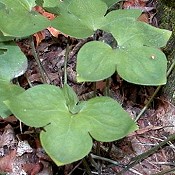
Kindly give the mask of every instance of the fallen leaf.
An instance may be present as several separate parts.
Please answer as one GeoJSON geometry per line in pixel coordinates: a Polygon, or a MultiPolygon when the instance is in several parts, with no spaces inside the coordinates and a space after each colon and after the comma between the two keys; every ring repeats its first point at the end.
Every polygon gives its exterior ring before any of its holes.
{"type": "Polygon", "coordinates": [[[5,146],[9,147],[15,144],[15,137],[13,127],[12,129],[11,125],[8,124],[5,128],[3,133],[4,134],[0,135],[0,148],[4,147],[5,146]]]}
{"type": "Polygon", "coordinates": [[[45,11],[42,7],[38,6],[36,6],[32,9],[36,11],[50,20],[53,20],[56,16],[53,14],[45,11]]]}
{"type": "Polygon", "coordinates": [[[0,171],[3,172],[12,172],[13,167],[13,163],[15,159],[16,155],[16,150],[12,150],[9,154],[5,156],[0,158],[0,171]]]}
{"type": "Polygon", "coordinates": [[[48,29],[52,36],[57,37],[58,37],[59,33],[60,34],[62,33],[60,32],[54,28],[53,27],[49,27],[46,29],[48,29]]]}
{"type": "Polygon", "coordinates": [[[129,9],[135,7],[145,7],[146,6],[146,2],[149,0],[126,0],[123,5],[124,10],[125,9],[129,9]]]}
{"type": "Polygon", "coordinates": [[[138,20],[146,23],[149,23],[149,17],[147,13],[142,13],[140,17],[139,16],[138,20]]]}
{"type": "MultiPolygon", "coordinates": [[[[38,12],[42,15],[49,19],[49,20],[53,20],[56,16],[53,14],[45,11],[42,7],[38,6],[36,6],[32,9],[38,12]]],[[[36,41],[36,46],[38,46],[41,41],[46,37],[44,32],[43,31],[39,31],[41,32],[38,32],[34,34],[36,41]]],[[[52,27],[48,27],[47,29],[48,29],[52,36],[57,37],[59,37],[57,36],[61,33],[59,31],[52,27]]]]}
{"type": "Polygon", "coordinates": [[[38,46],[41,42],[41,41],[45,39],[45,37],[46,37],[44,32],[42,31],[40,31],[38,32],[33,35],[35,38],[36,46],[38,46]]]}

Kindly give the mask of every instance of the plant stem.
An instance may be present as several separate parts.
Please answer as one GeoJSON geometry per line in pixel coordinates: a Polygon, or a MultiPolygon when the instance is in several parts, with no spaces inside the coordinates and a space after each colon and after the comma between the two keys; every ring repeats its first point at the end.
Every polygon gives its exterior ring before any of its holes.
{"type": "Polygon", "coordinates": [[[96,97],[97,90],[96,87],[96,81],[95,83],[94,81],[93,86],[94,97],[96,97]]]}
{"type": "MultiPolygon", "coordinates": [[[[100,155],[100,151],[101,147],[100,146],[100,142],[99,141],[95,142],[97,143],[96,146],[96,154],[99,155],[100,155]]],[[[98,175],[101,175],[101,163],[98,159],[97,166],[98,164],[98,175]]]]}
{"type": "Polygon", "coordinates": [[[92,175],[90,168],[85,158],[83,158],[82,161],[88,175],[92,175]]]}
{"type": "Polygon", "coordinates": [[[32,53],[39,68],[40,74],[41,74],[41,78],[43,83],[47,83],[46,76],[45,77],[46,74],[40,60],[38,57],[35,47],[33,37],[32,35],[30,38],[31,43],[30,41],[32,52],[32,53]]]}
{"type": "MultiPolygon", "coordinates": [[[[147,103],[144,107],[140,112],[136,118],[135,117],[135,121],[137,121],[139,119],[149,106],[154,98],[157,94],[163,85],[159,85],[161,86],[158,86],[153,94],[147,103]]],[[[173,61],[173,62],[167,72],[167,77],[168,77],[173,69],[174,69],[175,65],[175,61],[173,61]]],[[[174,55],[174,59],[175,59],[175,53],[174,55]]]]}
{"type": "Polygon", "coordinates": [[[135,120],[135,122],[139,119],[149,106],[154,98],[157,94],[161,88],[163,86],[161,85],[159,86],[158,86],[153,94],[146,104],[137,116],[135,120]]]}
{"type": "Polygon", "coordinates": [[[81,160],[69,173],[68,175],[71,175],[75,170],[76,169],[78,168],[78,165],[79,167],[82,162],[81,160]]]}
{"type": "Polygon", "coordinates": [[[109,94],[109,86],[110,82],[109,84],[110,79],[108,78],[107,77],[106,82],[105,95],[105,96],[109,96],[110,92],[109,94]]]}
{"type": "Polygon", "coordinates": [[[103,157],[92,154],[90,154],[93,159],[96,159],[105,161],[113,164],[119,166],[121,166],[121,164],[113,160],[103,157]]]}
{"type": "Polygon", "coordinates": [[[97,171],[98,169],[98,165],[93,158],[91,154],[88,155],[90,161],[92,165],[93,166],[94,166],[97,171]]]}
{"type": "Polygon", "coordinates": [[[64,60],[64,84],[67,84],[67,66],[69,51],[69,40],[70,40],[68,36],[68,42],[67,43],[65,55],[64,60]]]}
{"type": "Polygon", "coordinates": [[[170,135],[166,140],[165,140],[160,143],[156,146],[146,152],[141,154],[136,157],[135,157],[132,159],[130,164],[125,167],[127,168],[125,168],[117,174],[120,175],[122,175],[123,174],[131,168],[136,165],[140,162],[154,153],[160,148],[167,144],[170,140],[171,141],[175,140],[175,134],[170,135]]]}

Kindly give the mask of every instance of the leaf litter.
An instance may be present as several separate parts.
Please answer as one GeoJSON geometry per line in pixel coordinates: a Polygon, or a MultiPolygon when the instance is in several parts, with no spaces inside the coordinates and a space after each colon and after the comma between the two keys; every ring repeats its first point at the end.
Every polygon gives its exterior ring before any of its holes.
{"type": "MultiPolygon", "coordinates": [[[[21,135],[19,128],[19,122],[11,120],[0,120],[1,124],[0,133],[0,170],[6,172],[10,175],[25,174],[29,174],[33,175],[38,174],[42,175],[46,174],[50,175],[58,173],[65,174],[83,174],[85,170],[81,163],[74,162],[76,163],[59,168],[55,166],[42,149],[35,134],[38,133],[29,127],[22,126],[23,131],[21,135]],[[22,140],[18,138],[19,134],[22,140]]],[[[101,152],[100,156],[109,158],[119,163],[120,166],[116,166],[105,161],[101,162],[102,175],[112,174],[116,174],[136,156],[141,154],[147,151],[151,148],[167,138],[169,134],[174,134],[175,108],[171,103],[161,98],[154,100],[154,104],[146,112],[138,122],[140,129],[124,139],[111,143],[100,143],[101,147],[101,152]],[[112,145],[110,152],[109,150],[110,144],[112,145]]],[[[63,71],[64,56],[67,43],[67,37],[59,33],[55,34],[50,34],[47,29],[36,35],[36,46],[39,57],[52,83],[61,87],[64,78],[63,71]]],[[[110,96],[120,102],[133,119],[136,117],[151,96],[155,89],[154,87],[142,87],[130,84],[124,81],[117,75],[113,75],[110,81],[110,96]]],[[[144,175],[149,175],[157,173],[170,168],[174,166],[175,150],[173,143],[169,143],[169,144],[141,162],[129,170],[123,175],[133,175],[137,174],[144,175]]],[[[92,83],[76,83],[75,76],[76,74],[75,69],[77,52],[82,45],[88,41],[78,40],[71,38],[71,46],[72,50],[70,53],[68,63],[68,79],[70,84],[79,96],[79,98],[88,99],[90,95],[93,95],[94,91],[92,83]]],[[[29,86],[29,82],[35,85],[40,84],[41,80],[37,66],[32,56],[29,45],[27,40],[23,40],[18,43],[24,52],[25,52],[29,59],[29,67],[25,76],[20,77],[19,82],[23,87],[28,88],[29,86]]],[[[123,4],[123,8],[138,8],[143,10],[144,12],[140,18],[141,21],[157,26],[157,20],[155,17],[155,7],[156,1],[134,0],[128,0],[123,4]]],[[[100,96],[104,95],[105,87],[105,82],[98,82],[96,95],[100,96]]],[[[92,172],[96,175],[97,170],[91,165],[92,172]]],[[[98,37],[103,37],[103,33],[99,33],[98,37]]]]}

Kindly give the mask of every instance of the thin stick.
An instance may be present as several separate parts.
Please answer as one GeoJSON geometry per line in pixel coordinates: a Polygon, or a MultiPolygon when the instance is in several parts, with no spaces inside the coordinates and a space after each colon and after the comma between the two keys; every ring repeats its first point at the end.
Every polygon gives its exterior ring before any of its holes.
{"type": "Polygon", "coordinates": [[[67,84],[67,66],[69,51],[69,36],[68,38],[68,43],[67,43],[65,55],[64,60],[64,84],[67,84]]]}
{"type": "Polygon", "coordinates": [[[116,161],[103,157],[92,154],[90,154],[93,159],[96,159],[105,161],[113,164],[119,166],[121,166],[121,164],[116,161]]]}
{"type": "Polygon", "coordinates": [[[109,84],[110,80],[108,77],[106,80],[105,95],[105,96],[109,96],[109,90],[110,82],[109,84]]]}
{"type": "Polygon", "coordinates": [[[133,158],[131,163],[124,168],[123,170],[118,173],[118,175],[122,175],[123,174],[131,168],[138,164],[140,162],[154,153],[160,148],[167,144],[170,140],[171,141],[175,140],[175,134],[170,135],[166,140],[165,140],[160,143],[156,146],[144,153],[137,156],[133,158]]]}
{"type": "MultiPolygon", "coordinates": [[[[136,118],[135,121],[137,121],[142,115],[146,110],[148,108],[152,101],[159,91],[161,89],[162,85],[158,86],[153,94],[147,103],[144,107],[140,112],[136,118]]],[[[167,77],[168,77],[173,69],[174,69],[175,65],[175,61],[171,64],[171,65],[167,72],[167,77]]],[[[174,54],[174,58],[175,60],[175,55],[174,54]]]]}
{"type": "Polygon", "coordinates": [[[83,158],[82,161],[88,175],[92,175],[90,168],[85,158],[83,158]]]}
{"type": "Polygon", "coordinates": [[[34,43],[33,36],[30,37],[31,43],[30,41],[32,52],[32,53],[39,68],[40,74],[41,74],[41,78],[43,83],[47,83],[46,77],[45,76],[45,72],[41,63],[40,59],[38,57],[35,47],[34,43]]]}
{"type": "Polygon", "coordinates": [[[81,160],[69,173],[68,175],[71,175],[75,170],[76,169],[79,167],[82,162],[81,160]]]}
{"type": "Polygon", "coordinates": [[[92,166],[94,166],[97,171],[98,169],[98,165],[92,157],[92,155],[90,153],[88,156],[89,158],[90,163],[91,161],[92,166]]]}

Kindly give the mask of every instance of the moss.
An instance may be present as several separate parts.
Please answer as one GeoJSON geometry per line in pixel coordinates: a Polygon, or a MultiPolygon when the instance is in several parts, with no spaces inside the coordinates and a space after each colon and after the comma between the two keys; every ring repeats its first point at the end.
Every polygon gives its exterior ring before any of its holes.
{"type": "MultiPolygon", "coordinates": [[[[158,13],[159,27],[165,29],[170,30],[172,31],[172,35],[168,43],[166,48],[164,50],[167,55],[170,55],[173,50],[174,50],[175,44],[175,9],[172,9],[172,7],[170,7],[160,2],[158,5],[158,13]]],[[[175,0],[172,1],[175,3],[175,0]]]]}
{"type": "Polygon", "coordinates": [[[175,0],[161,0],[162,3],[167,6],[173,8],[175,8],[175,0]]]}
{"type": "MultiPolygon", "coordinates": [[[[157,16],[159,23],[159,27],[162,28],[167,29],[172,31],[172,35],[166,46],[163,50],[167,56],[169,65],[173,62],[174,58],[175,50],[175,0],[162,0],[158,2],[158,8],[157,6],[158,12],[158,16],[157,16]]],[[[175,88],[175,69],[174,69],[169,77],[166,85],[163,89],[163,92],[167,98],[171,103],[175,105],[175,100],[174,96],[175,88]]]]}

